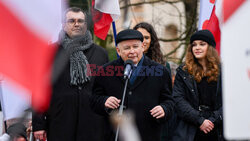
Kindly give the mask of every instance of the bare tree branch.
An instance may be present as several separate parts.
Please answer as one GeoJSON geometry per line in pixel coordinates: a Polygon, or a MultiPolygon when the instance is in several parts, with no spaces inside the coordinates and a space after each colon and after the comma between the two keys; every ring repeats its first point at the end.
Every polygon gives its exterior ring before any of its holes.
{"type": "Polygon", "coordinates": [[[152,1],[147,1],[135,3],[131,3],[127,5],[120,7],[120,9],[122,9],[132,6],[139,6],[145,4],[152,4],[162,2],[173,4],[174,3],[182,2],[182,0],[171,1],[165,0],[154,0],[152,1]]]}
{"type": "Polygon", "coordinates": [[[185,44],[186,43],[180,43],[175,49],[168,53],[169,54],[164,55],[164,57],[168,58],[171,54],[175,53],[181,46],[185,44]]]}
{"type": "Polygon", "coordinates": [[[188,46],[186,45],[184,50],[185,50],[180,59],[178,63],[181,64],[182,63],[184,58],[186,54],[186,51],[188,46]]]}
{"type": "Polygon", "coordinates": [[[182,38],[178,37],[177,38],[169,39],[159,38],[159,41],[166,42],[180,41],[186,40],[186,38],[182,38]]]}

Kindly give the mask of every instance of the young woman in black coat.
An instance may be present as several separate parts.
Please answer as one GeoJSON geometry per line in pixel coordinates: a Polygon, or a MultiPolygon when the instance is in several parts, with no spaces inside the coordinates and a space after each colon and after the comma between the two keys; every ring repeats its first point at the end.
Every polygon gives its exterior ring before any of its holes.
{"type": "Polygon", "coordinates": [[[178,68],[174,83],[173,94],[176,103],[177,117],[177,127],[173,137],[173,141],[216,141],[223,140],[222,133],[222,113],[221,90],[220,67],[220,60],[217,52],[215,48],[216,44],[214,38],[212,34],[209,30],[200,30],[192,35],[190,41],[190,45],[187,50],[185,63],[178,68]]]}

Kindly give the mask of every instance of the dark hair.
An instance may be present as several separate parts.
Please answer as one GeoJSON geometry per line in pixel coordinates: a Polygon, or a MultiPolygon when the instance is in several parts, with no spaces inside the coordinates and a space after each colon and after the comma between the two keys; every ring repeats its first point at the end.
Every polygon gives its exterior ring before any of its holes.
{"type": "Polygon", "coordinates": [[[87,13],[80,8],[76,7],[71,7],[67,9],[66,9],[63,16],[62,21],[62,23],[64,23],[66,18],[66,14],[69,12],[76,12],[74,13],[82,12],[83,13],[85,17],[85,21],[87,21],[87,13]]]}
{"type": "Polygon", "coordinates": [[[148,51],[145,55],[152,59],[153,60],[163,65],[165,65],[165,63],[162,52],[161,53],[159,41],[156,33],[152,25],[148,23],[144,22],[140,22],[142,23],[138,23],[133,29],[137,30],[138,28],[142,28],[146,30],[150,33],[151,39],[150,47],[149,47],[148,51]]]}

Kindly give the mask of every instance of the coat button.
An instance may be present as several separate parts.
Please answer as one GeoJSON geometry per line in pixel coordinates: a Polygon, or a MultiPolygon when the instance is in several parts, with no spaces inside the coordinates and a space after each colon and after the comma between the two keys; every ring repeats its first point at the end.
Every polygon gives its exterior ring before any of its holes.
{"type": "Polygon", "coordinates": [[[184,81],[186,78],[187,77],[183,77],[184,81]]]}
{"type": "Polygon", "coordinates": [[[193,92],[194,92],[194,89],[190,90],[193,92]]]}
{"type": "Polygon", "coordinates": [[[132,91],[128,91],[130,92],[127,94],[132,95],[132,91]]]}

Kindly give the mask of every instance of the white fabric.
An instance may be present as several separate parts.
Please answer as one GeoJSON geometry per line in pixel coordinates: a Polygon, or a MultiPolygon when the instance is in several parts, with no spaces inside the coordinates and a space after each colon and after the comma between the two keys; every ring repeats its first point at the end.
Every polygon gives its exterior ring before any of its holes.
{"type": "Polygon", "coordinates": [[[114,21],[118,19],[120,15],[120,10],[119,1],[117,0],[95,0],[95,6],[94,8],[104,13],[110,14],[113,20],[114,21]]]}
{"type": "Polygon", "coordinates": [[[249,27],[250,23],[250,17],[249,19],[250,11],[250,1],[246,0],[228,20],[223,25],[221,29],[222,30],[221,47],[221,55],[223,63],[222,65],[223,87],[224,121],[224,132],[227,139],[232,140],[250,139],[250,101],[250,78],[249,74],[250,66],[250,35],[249,37],[250,29],[249,27]]]}
{"type": "Polygon", "coordinates": [[[10,136],[8,134],[4,133],[1,137],[0,135],[0,141],[9,141],[10,140],[10,136]]]}
{"type": "Polygon", "coordinates": [[[210,3],[210,1],[208,0],[200,0],[200,8],[199,19],[198,28],[199,30],[202,29],[203,22],[206,20],[209,20],[210,17],[213,9],[214,4],[210,3]]]}
{"type": "Polygon", "coordinates": [[[49,40],[47,39],[52,40],[55,35],[58,35],[59,31],[61,27],[61,14],[64,7],[62,3],[63,0],[1,0],[0,3],[2,3],[10,9],[13,13],[27,28],[31,29],[31,31],[35,32],[37,36],[43,38],[41,39],[49,40]]]}
{"type": "Polygon", "coordinates": [[[1,105],[3,113],[3,116],[4,120],[21,117],[24,113],[24,109],[25,110],[29,108],[31,104],[31,100],[29,92],[20,86],[5,77],[3,80],[3,77],[0,81],[0,95],[1,105]]]}

